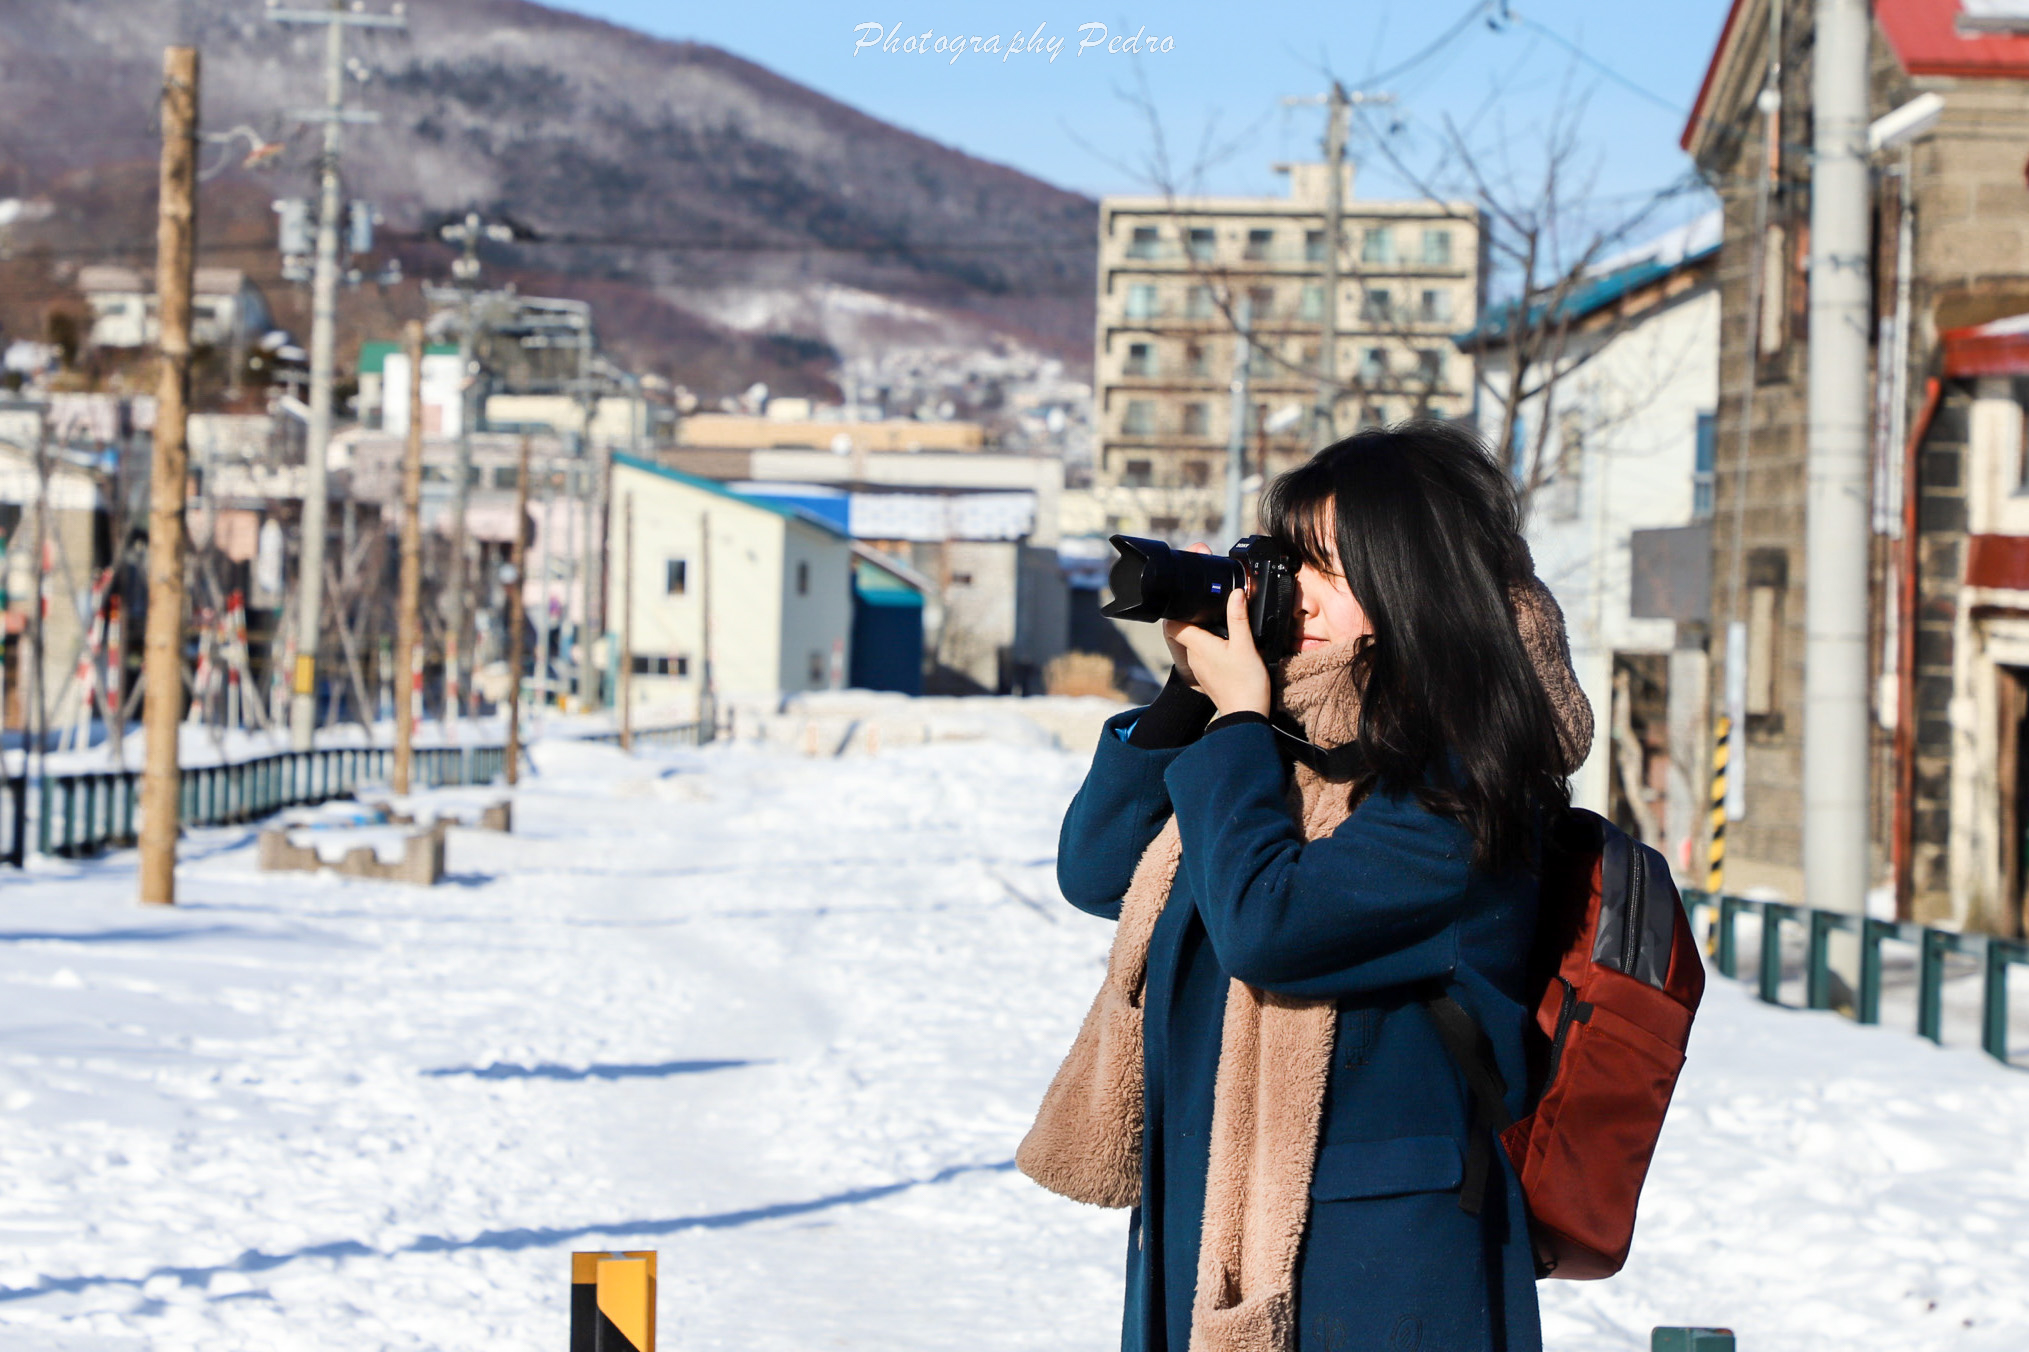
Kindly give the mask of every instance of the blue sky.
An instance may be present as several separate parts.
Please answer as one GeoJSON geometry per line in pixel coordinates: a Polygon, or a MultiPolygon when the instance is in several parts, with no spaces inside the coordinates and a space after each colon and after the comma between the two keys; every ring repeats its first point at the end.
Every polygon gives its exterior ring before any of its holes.
{"type": "MultiPolygon", "coordinates": [[[[1279,193],[1271,162],[1315,156],[1324,119],[1320,108],[1281,106],[1282,98],[1324,90],[1329,70],[1353,89],[1371,84],[1399,97],[1355,130],[1360,196],[1387,196],[1405,191],[1369,138],[1387,135],[1398,153],[1419,166],[1430,163],[1447,116],[1463,127],[1491,163],[1504,151],[1524,173],[1543,143],[1543,129],[1560,108],[1578,107],[1579,181],[1602,215],[1612,217],[1689,169],[1676,143],[1725,14],[1725,0],[1523,0],[1496,31],[1469,0],[1235,3],[1029,0],[887,0],[843,5],[825,0],[744,0],[707,5],[666,0],[549,0],[562,6],[660,35],[715,44],[898,126],[1089,195],[1146,190],[1151,135],[1148,114],[1123,96],[1145,87],[1180,179],[1209,142],[1221,150],[1200,181],[1219,193],[1279,193]],[[936,39],[998,37],[1003,55],[886,52],[863,41],[925,33],[936,39]],[[1169,49],[1134,54],[1078,49],[1103,23],[1109,42],[1122,34],[1169,41],[1169,49]],[[1017,33],[1029,41],[1040,23],[1043,44],[1061,38],[1061,49],[1009,52],[1017,33]],[[1434,46],[1435,54],[1397,75],[1389,71],[1434,46]]],[[[1701,205],[1688,197],[1657,216],[1664,225],[1701,205]]]]}

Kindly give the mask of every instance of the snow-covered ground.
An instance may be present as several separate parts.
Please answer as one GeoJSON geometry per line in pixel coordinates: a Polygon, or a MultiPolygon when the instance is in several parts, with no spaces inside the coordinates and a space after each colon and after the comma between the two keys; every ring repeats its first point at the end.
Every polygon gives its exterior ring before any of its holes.
{"type": "MultiPolygon", "coordinates": [[[[642,752],[542,741],[508,836],[453,829],[447,883],[433,889],[255,872],[250,830],[199,831],[187,844],[175,911],[134,906],[131,855],[0,874],[0,1349],[556,1349],[565,1339],[569,1250],[612,1247],[659,1249],[663,1347],[775,1352],[844,1348],[1102,1351],[1116,1346],[1124,1220],[1046,1195],[1011,1169],[1011,1153],[1099,978],[1109,929],[1062,904],[1051,875],[1057,820],[1084,769],[1084,754],[982,739],[811,759],[782,746],[642,752]]],[[[1745,1352],[2029,1348],[2029,1078],[1969,1051],[1819,1015],[1769,1010],[1715,977],[1651,1183],[1633,1263],[1612,1282],[1543,1285],[1549,1346],[1562,1352],[1630,1352],[1657,1322],[1732,1325],[1745,1352]]]]}

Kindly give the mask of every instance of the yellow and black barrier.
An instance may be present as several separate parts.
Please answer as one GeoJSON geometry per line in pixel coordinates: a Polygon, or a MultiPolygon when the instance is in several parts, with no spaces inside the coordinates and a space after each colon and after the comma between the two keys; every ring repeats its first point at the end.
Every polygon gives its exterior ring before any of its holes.
{"type": "Polygon", "coordinates": [[[1710,839],[1705,889],[1716,896],[1724,891],[1725,836],[1727,815],[1726,806],[1730,752],[1731,717],[1722,713],[1717,720],[1713,753],[1712,784],[1710,802],[1710,839]]]}
{"type": "Polygon", "coordinates": [[[572,1253],[570,1352],[655,1352],[657,1256],[655,1251],[606,1252],[597,1251],[572,1253]]]}

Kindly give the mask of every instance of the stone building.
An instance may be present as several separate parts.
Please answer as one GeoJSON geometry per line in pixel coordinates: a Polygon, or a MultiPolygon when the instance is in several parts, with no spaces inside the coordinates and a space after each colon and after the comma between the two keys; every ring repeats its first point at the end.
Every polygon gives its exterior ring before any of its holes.
{"type": "MultiPolygon", "coordinates": [[[[1950,333],[1972,342],[2003,336],[1979,327],[2029,310],[2029,216],[2022,178],[2022,147],[2029,135],[2029,36],[1980,32],[1965,23],[1956,0],[1880,0],[1874,11],[1871,112],[1877,119],[1928,93],[1942,98],[1942,114],[1925,133],[1876,155],[1874,544],[1866,561],[1872,582],[1874,708],[1871,829],[1877,882],[1893,883],[1902,915],[2005,931],[2020,927],[2019,846],[2003,845],[2015,793],[1998,782],[2012,764],[2006,720],[2017,653],[1994,627],[2003,611],[2029,602],[2007,569],[1983,575],[1984,562],[2014,557],[2012,543],[1981,550],[1979,536],[2014,537],[2010,501],[2021,489],[2020,416],[2012,373],[1951,357],[1950,333]]],[[[1744,624],[1744,815],[1728,825],[1727,889],[1801,899],[1804,603],[1812,42],[1812,4],[1802,0],[1735,0],[1682,141],[1724,204],[1720,389],[1713,545],[1713,672],[1726,670],[1728,622],[1744,624]],[[1782,33],[1778,99],[1769,98],[1772,18],[1782,33]]]]}
{"type": "MultiPolygon", "coordinates": [[[[1254,337],[1246,440],[1249,490],[1307,455],[1322,338],[1328,165],[1293,164],[1287,198],[1112,196],[1101,201],[1095,370],[1098,441],[1089,504],[1066,505],[1102,529],[1187,541],[1208,536],[1222,525],[1236,344],[1235,317],[1244,299],[1254,337]]],[[[1347,166],[1339,263],[1337,374],[1350,388],[1336,411],[1338,432],[1417,415],[1464,416],[1473,405],[1474,367],[1451,340],[1477,323],[1482,267],[1478,210],[1463,202],[1358,200],[1347,166]]]]}

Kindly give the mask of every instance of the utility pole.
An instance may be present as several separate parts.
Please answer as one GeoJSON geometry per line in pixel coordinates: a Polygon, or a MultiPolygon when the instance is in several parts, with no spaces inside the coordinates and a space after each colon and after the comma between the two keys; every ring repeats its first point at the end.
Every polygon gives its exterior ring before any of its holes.
{"type": "Polygon", "coordinates": [[[1336,80],[1326,94],[1283,99],[1285,105],[1322,104],[1328,109],[1324,149],[1328,177],[1325,216],[1321,325],[1316,394],[1311,414],[1311,442],[1314,450],[1336,440],[1336,411],[1340,390],[1336,372],[1340,326],[1338,312],[1344,208],[1344,183],[1350,109],[1355,105],[1394,103],[1394,94],[1374,91],[1348,91],[1336,80]]]}
{"type": "Polygon", "coordinates": [[[1813,60],[1813,155],[1810,230],[1805,649],[1803,716],[1803,849],[1805,905],[1829,911],[1861,911],[1869,883],[1868,569],[1870,465],[1869,429],[1870,193],[1868,156],[1870,7],[1865,0],[1816,0],[1813,60]]]}
{"type": "Polygon", "coordinates": [[[1245,474],[1247,435],[1251,412],[1251,301],[1243,295],[1236,309],[1237,323],[1233,371],[1230,387],[1232,396],[1227,453],[1224,538],[1229,544],[1238,539],[1243,527],[1242,480],[1245,474]]]}
{"type": "Polygon", "coordinates": [[[472,461],[472,430],[479,411],[473,396],[477,386],[475,289],[481,266],[477,248],[482,239],[512,239],[511,227],[487,224],[477,213],[468,213],[464,220],[441,228],[440,238],[461,246],[461,256],[453,262],[453,278],[460,294],[459,375],[460,406],[452,506],[452,573],[448,603],[445,657],[444,717],[448,725],[463,714],[464,685],[461,678],[464,630],[468,609],[469,572],[466,557],[469,546],[467,519],[472,461]]]}
{"type": "Polygon", "coordinates": [[[518,783],[518,763],[521,749],[520,722],[521,669],[524,658],[524,602],[531,437],[523,432],[519,449],[514,536],[508,582],[509,672],[506,766],[506,778],[510,787],[518,783]]]}
{"type": "Polygon", "coordinates": [[[159,379],[150,491],[149,590],[144,659],[146,752],[142,785],[139,898],[144,903],[174,905],[180,789],[179,738],[182,686],[185,502],[195,244],[196,130],[198,119],[199,57],[195,47],[171,47],[165,51],[161,110],[163,131],[158,216],[159,379]]]}
{"type": "MultiPolygon", "coordinates": [[[[306,440],[306,477],[298,584],[297,638],[291,714],[292,746],[299,751],[311,749],[316,721],[316,657],[321,637],[325,538],[328,505],[327,458],[331,429],[335,347],[335,318],[340,226],[344,208],[339,163],[344,124],[378,122],[376,114],[344,107],[344,40],[347,27],[400,29],[406,26],[402,17],[366,14],[345,8],[343,0],[332,0],[326,10],[268,10],[269,20],[285,24],[322,25],[325,29],[325,108],[295,113],[299,121],[323,123],[324,129],[312,315],[310,396],[306,440]]],[[[420,381],[419,368],[411,377],[420,381]]]]}
{"type": "Polygon", "coordinates": [[[403,332],[410,369],[408,426],[403,469],[400,572],[394,668],[403,687],[396,700],[393,788],[398,795],[410,792],[417,689],[421,576],[421,540],[420,507],[423,434],[423,406],[420,374],[425,345],[422,321],[410,321],[403,332]]]}
{"type": "Polygon", "coordinates": [[[632,629],[634,574],[634,501],[631,491],[623,499],[623,548],[618,695],[620,706],[619,735],[621,750],[632,750],[632,629]]]}

